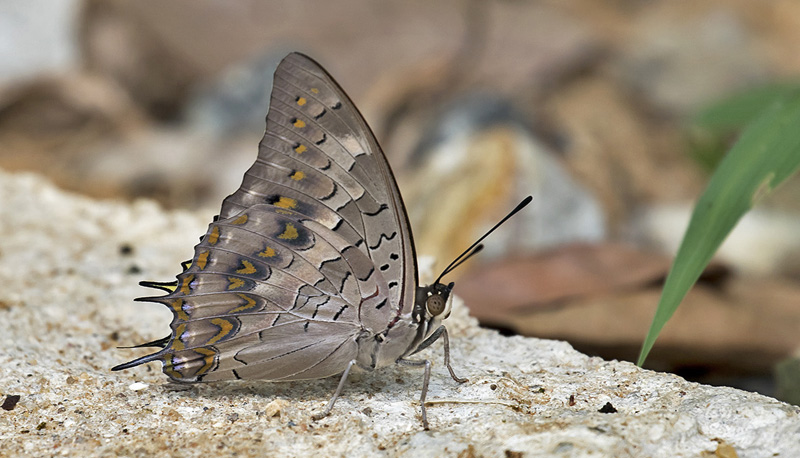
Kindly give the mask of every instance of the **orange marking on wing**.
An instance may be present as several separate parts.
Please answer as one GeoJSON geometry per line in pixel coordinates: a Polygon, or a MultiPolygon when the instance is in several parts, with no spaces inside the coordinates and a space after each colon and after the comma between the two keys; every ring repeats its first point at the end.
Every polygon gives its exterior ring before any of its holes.
{"type": "Polygon", "coordinates": [[[184,299],[180,298],[174,300],[169,304],[170,308],[174,311],[178,319],[188,321],[189,317],[187,313],[183,310],[184,299]]]}
{"type": "Polygon", "coordinates": [[[281,196],[277,202],[273,203],[274,206],[286,209],[290,209],[295,208],[297,204],[297,200],[287,197],[281,196]]]}
{"type": "Polygon", "coordinates": [[[240,269],[236,270],[236,273],[243,274],[252,274],[257,272],[257,270],[251,262],[246,260],[242,260],[242,266],[240,269]]]}
{"type": "Polygon", "coordinates": [[[211,320],[212,324],[220,328],[220,331],[205,344],[210,345],[215,343],[227,336],[234,328],[234,325],[227,320],[222,318],[215,318],[211,320]]]}
{"type": "Polygon", "coordinates": [[[206,250],[198,254],[195,263],[198,267],[201,271],[202,270],[206,267],[208,259],[210,252],[206,250]]]}
{"type": "Polygon", "coordinates": [[[277,237],[286,240],[292,240],[296,239],[299,235],[296,227],[292,223],[287,223],[285,227],[285,231],[277,237]]]}
{"type": "Polygon", "coordinates": [[[188,275],[181,280],[180,288],[180,292],[185,295],[186,295],[190,294],[191,290],[191,286],[190,285],[192,281],[194,281],[195,276],[193,274],[189,275],[188,275]]]}
{"type": "Polygon", "coordinates": [[[208,242],[210,245],[214,245],[218,242],[220,235],[220,230],[219,226],[214,226],[208,238],[208,242]]]}
{"type": "Polygon", "coordinates": [[[263,251],[258,253],[259,258],[260,257],[274,257],[276,253],[274,249],[270,247],[266,247],[263,251]]]}
{"type": "Polygon", "coordinates": [[[203,358],[204,364],[194,375],[200,375],[205,373],[212,369],[216,358],[217,352],[212,349],[203,347],[199,347],[192,350],[196,351],[195,352],[204,356],[203,358]]]}
{"type": "Polygon", "coordinates": [[[186,328],[186,323],[180,323],[175,329],[173,333],[175,337],[172,342],[171,349],[174,351],[181,351],[185,349],[185,345],[183,341],[182,342],[182,337],[185,332],[186,328]]]}
{"type": "Polygon", "coordinates": [[[244,294],[239,293],[238,296],[246,301],[246,303],[232,310],[228,313],[236,313],[246,311],[253,308],[257,306],[257,302],[250,297],[244,294]]]}
{"type": "Polygon", "coordinates": [[[228,286],[228,290],[232,290],[243,287],[245,283],[243,279],[238,278],[234,277],[228,277],[229,284],[228,286]]]}

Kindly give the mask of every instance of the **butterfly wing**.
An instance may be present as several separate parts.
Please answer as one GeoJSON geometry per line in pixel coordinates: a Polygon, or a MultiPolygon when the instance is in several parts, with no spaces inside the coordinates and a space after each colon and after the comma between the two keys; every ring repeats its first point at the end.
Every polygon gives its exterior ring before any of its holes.
{"type": "Polygon", "coordinates": [[[390,315],[399,315],[403,307],[410,309],[416,289],[417,275],[416,259],[410,226],[397,184],[387,161],[368,125],[353,103],[331,76],[315,61],[299,53],[291,53],[282,61],[276,70],[265,135],[261,143],[258,160],[246,173],[241,188],[223,202],[221,217],[227,217],[253,204],[265,202],[294,209],[342,235],[369,257],[389,282],[390,289],[389,302],[394,312],[363,310],[362,321],[370,328],[385,327],[390,315]]]}
{"type": "Polygon", "coordinates": [[[191,266],[179,275],[174,291],[166,296],[145,299],[163,303],[173,311],[172,334],[163,350],[114,368],[122,369],[153,360],[164,360],[164,370],[172,379],[187,381],[231,379],[235,378],[285,380],[318,378],[340,373],[358,353],[357,338],[363,333],[378,333],[412,307],[417,277],[415,254],[405,209],[389,165],[362,116],[332,77],[310,58],[294,53],[286,57],[276,70],[266,132],[260,145],[258,159],[246,173],[241,188],[225,199],[219,217],[196,247],[191,266]]]}

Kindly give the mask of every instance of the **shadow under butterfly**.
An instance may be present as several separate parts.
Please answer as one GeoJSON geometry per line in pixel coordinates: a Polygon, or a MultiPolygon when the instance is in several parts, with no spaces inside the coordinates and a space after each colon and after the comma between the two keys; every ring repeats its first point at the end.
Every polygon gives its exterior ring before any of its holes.
{"type": "Polygon", "coordinates": [[[136,347],[162,347],[159,351],[116,366],[115,371],[158,360],[162,362],[164,373],[177,382],[205,382],[238,379],[281,381],[316,379],[342,374],[337,389],[324,410],[312,418],[319,419],[330,413],[354,364],[369,371],[395,363],[425,368],[420,404],[423,427],[428,429],[425,403],[432,363],[407,358],[443,338],[445,364],[452,378],[460,384],[468,380],[457,377],[449,362],[449,338],[442,321],[450,315],[452,283],[440,283],[441,278],[480,250],[485,237],[532,200],[530,196],[450,264],[431,286],[418,286],[416,255],[408,218],[393,173],[371,130],[348,96],[321,66],[303,54],[291,53],[276,68],[266,129],[255,164],[246,172],[241,187],[223,201],[221,211],[195,249],[193,260],[185,262],[176,282],[142,282],[141,285],[167,291],[168,295],[136,299],[165,304],[172,312],[171,335],[136,347]]]}

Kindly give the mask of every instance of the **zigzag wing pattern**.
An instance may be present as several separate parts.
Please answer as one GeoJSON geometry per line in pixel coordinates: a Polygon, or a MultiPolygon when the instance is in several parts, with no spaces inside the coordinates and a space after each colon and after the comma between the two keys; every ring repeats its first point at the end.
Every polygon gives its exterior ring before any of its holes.
{"type": "Polygon", "coordinates": [[[286,57],[276,70],[266,133],[261,143],[258,160],[246,174],[240,189],[224,201],[220,217],[226,217],[256,203],[269,203],[298,211],[339,233],[366,254],[388,279],[391,292],[389,307],[365,312],[362,316],[369,327],[385,326],[406,307],[411,307],[417,279],[416,259],[405,209],[387,161],[365,121],[349,98],[329,74],[308,57],[295,53],[286,57]]]}
{"type": "Polygon", "coordinates": [[[291,380],[323,377],[336,374],[357,354],[356,338],[363,330],[358,318],[358,305],[366,303],[373,307],[387,298],[388,288],[385,280],[365,255],[333,231],[292,211],[261,203],[235,216],[212,223],[203,239],[196,247],[191,266],[179,275],[175,291],[165,296],[147,299],[165,304],[173,310],[172,337],[163,350],[146,358],[164,360],[164,372],[174,379],[184,381],[239,379],[291,380]]]}
{"type": "Polygon", "coordinates": [[[224,201],[219,216],[197,246],[191,264],[179,276],[173,288],[160,284],[170,294],[143,299],[165,304],[174,314],[171,337],[156,342],[165,346],[161,351],[116,367],[122,369],[150,361],[163,360],[165,373],[177,381],[205,381],[235,379],[291,380],[320,378],[340,373],[358,353],[358,336],[383,332],[412,303],[416,285],[416,262],[408,219],[389,165],[362,116],[336,82],[314,61],[300,54],[290,54],[277,67],[265,134],[255,163],[245,174],[241,187],[224,201]]]}

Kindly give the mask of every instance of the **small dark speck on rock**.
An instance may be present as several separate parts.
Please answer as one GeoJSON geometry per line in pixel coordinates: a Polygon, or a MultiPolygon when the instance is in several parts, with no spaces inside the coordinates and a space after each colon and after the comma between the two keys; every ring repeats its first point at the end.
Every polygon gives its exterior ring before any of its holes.
{"type": "Polygon", "coordinates": [[[128,268],[127,273],[127,274],[131,275],[135,275],[143,273],[142,272],[142,270],[138,265],[134,264],[128,268]]]}
{"type": "Polygon", "coordinates": [[[7,395],[3,402],[1,406],[3,410],[10,411],[14,409],[21,397],[20,395],[7,395]]]}
{"type": "Polygon", "coordinates": [[[369,407],[367,407],[362,410],[362,412],[363,414],[369,416],[372,414],[372,409],[369,407]]]}
{"type": "Polygon", "coordinates": [[[42,430],[46,428],[46,422],[41,422],[41,423],[37,425],[36,430],[42,430]]]}
{"type": "Polygon", "coordinates": [[[568,401],[568,405],[570,406],[574,406],[575,404],[575,397],[573,393],[569,398],[568,401]]]}
{"type": "Polygon", "coordinates": [[[228,415],[227,419],[232,423],[238,420],[239,418],[239,417],[238,413],[233,413],[229,415],[228,415]]]}
{"type": "Polygon", "coordinates": [[[609,402],[607,402],[602,408],[598,410],[598,412],[603,413],[616,413],[618,412],[616,408],[609,402]]]}
{"type": "Polygon", "coordinates": [[[287,425],[287,426],[292,427],[298,426],[297,425],[294,421],[290,420],[287,425]]]}
{"type": "Polygon", "coordinates": [[[120,254],[123,255],[131,255],[133,252],[133,246],[127,243],[124,243],[120,245],[119,250],[120,254]]]}
{"type": "Polygon", "coordinates": [[[523,453],[521,452],[509,450],[505,450],[505,457],[508,458],[523,458],[523,453]]]}

